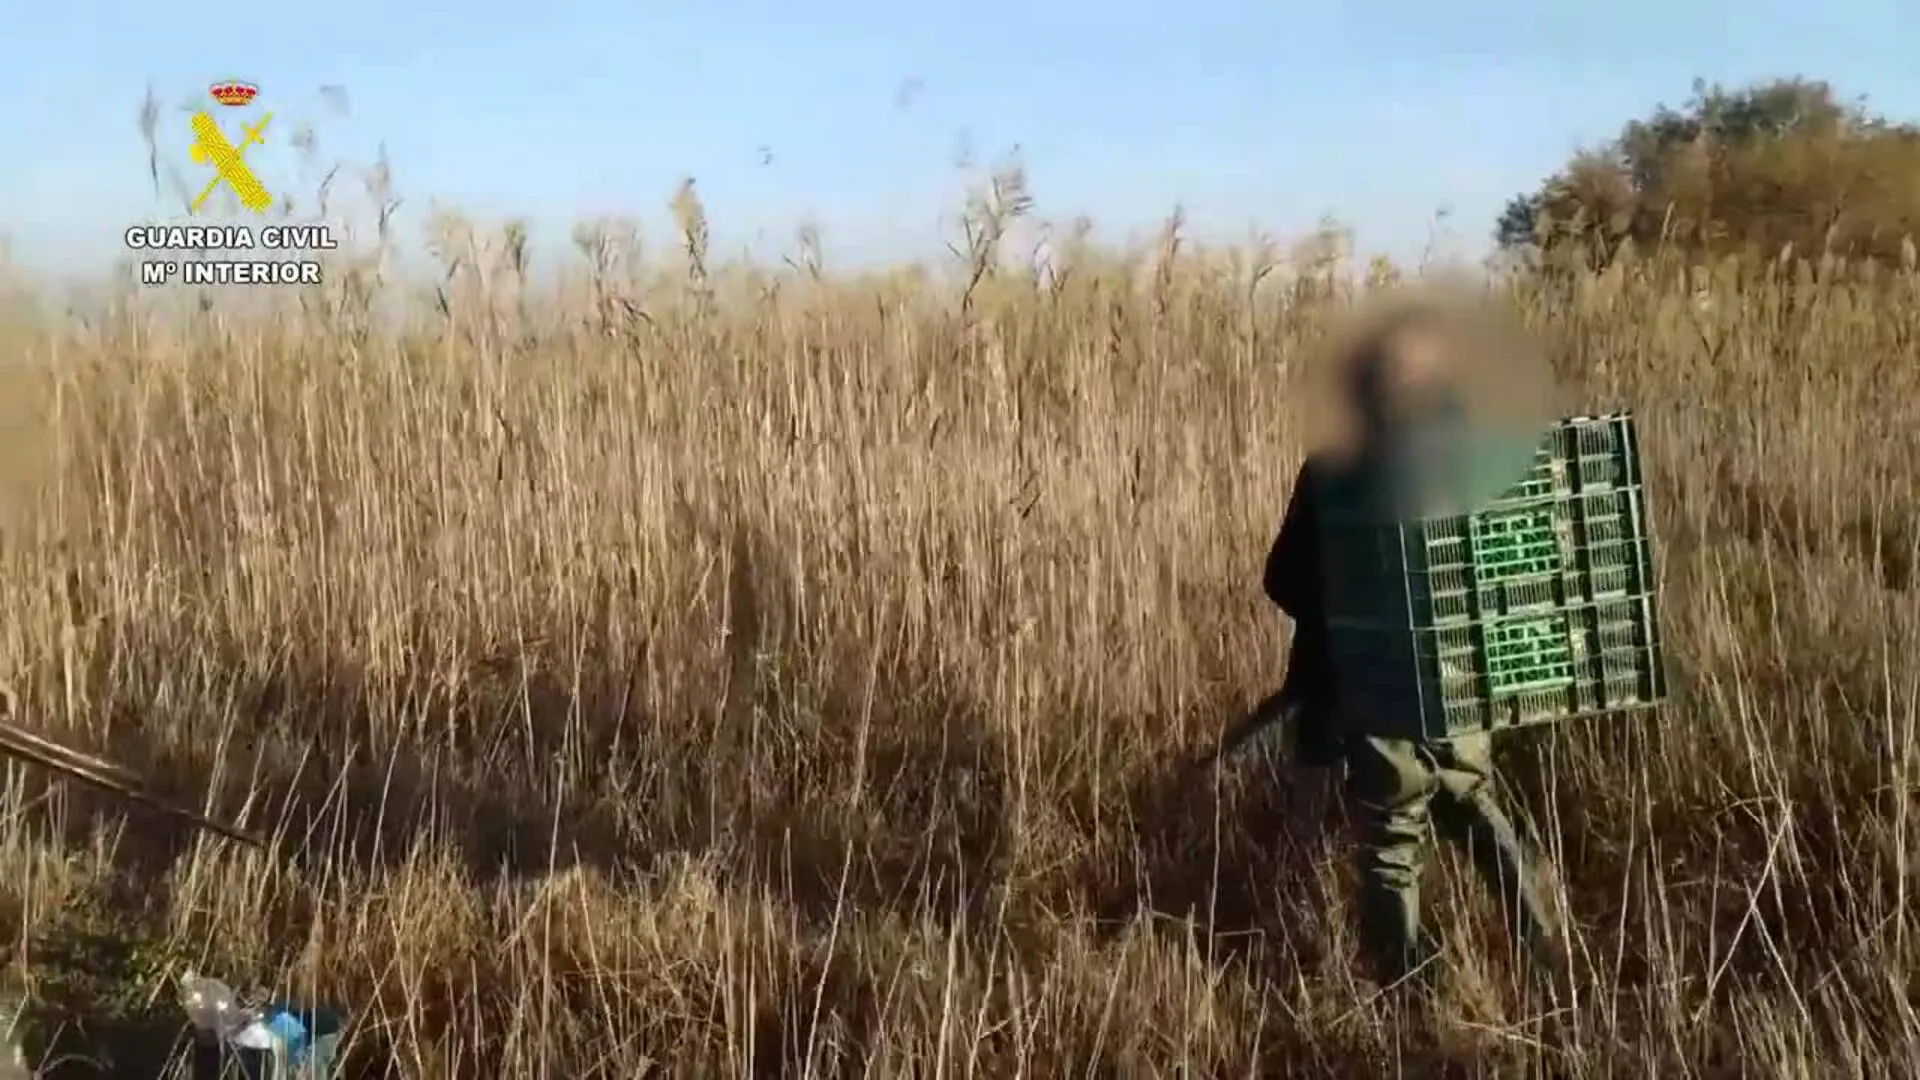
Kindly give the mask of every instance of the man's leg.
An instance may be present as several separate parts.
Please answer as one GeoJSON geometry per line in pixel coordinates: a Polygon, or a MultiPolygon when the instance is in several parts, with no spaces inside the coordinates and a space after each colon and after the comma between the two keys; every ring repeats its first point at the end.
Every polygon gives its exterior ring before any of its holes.
{"type": "Polygon", "coordinates": [[[1437,787],[1435,775],[1413,744],[1404,740],[1356,736],[1348,747],[1348,786],[1358,833],[1360,934],[1372,971],[1383,987],[1430,975],[1432,949],[1421,931],[1419,886],[1429,828],[1428,809],[1437,787]]]}
{"type": "Polygon", "coordinates": [[[1565,992],[1568,957],[1557,908],[1546,881],[1544,855],[1529,835],[1512,820],[1500,804],[1493,779],[1491,736],[1482,734],[1437,744],[1431,749],[1440,790],[1432,811],[1436,828],[1451,839],[1465,844],[1475,867],[1499,899],[1510,933],[1530,946],[1536,960],[1545,966],[1554,993],[1565,992]]]}

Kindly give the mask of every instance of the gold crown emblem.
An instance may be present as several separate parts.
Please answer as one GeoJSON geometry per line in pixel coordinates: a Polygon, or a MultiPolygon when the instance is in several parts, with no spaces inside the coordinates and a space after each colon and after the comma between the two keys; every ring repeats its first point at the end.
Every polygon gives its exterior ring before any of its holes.
{"type": "Polygon", "coordinates": [[[250,83],[238,81],[214,83],[210,88],[210,95],[222,106],[239,107],[249,104],[258,94],[258,87],[250,83]]]}

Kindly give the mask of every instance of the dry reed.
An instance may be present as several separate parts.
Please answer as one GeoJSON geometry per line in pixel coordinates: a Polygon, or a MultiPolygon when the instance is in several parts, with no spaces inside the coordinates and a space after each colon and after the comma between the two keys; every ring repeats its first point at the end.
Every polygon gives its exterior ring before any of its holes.
{"type": "Polygon", "coordinates": [[[1646,258],[1597,275],[1503,284],[1588,404],[1639,409],[1650,448],[1675,702],[1656,716],[1571,725],[1508,750],[1517,796],[1554,837],[1581,934],[1584,1003],[1546,1049],[1482,897],[1434,872],[1429,901],[1454,957],[1438,1045],[1415,1041],[1352,973],[1339,814],[1328,780],[1255,765],[1215,790],[1167,791],[1160,778],[1275,682],[1285,632],[1254,580],[1299,455],[1299,364],[1354,298],[1325,267],[1177,246],[1120,258],[1083,249],[1044,276],[983,268],[949,288],[928,274],[861,278],[712,266],[698,221],[675,282],[598,253],[593,280],[544,294],[507,262],[474,262],[403,323],[384,323],[355,286],[281,313],[163,319],[131,304],[90,320],[16,326],[7,391],[23,407],[7,485],[0,671],[41,729],[146,769],[164,789],[280,836],[270,854],[235,851],[16,777],[0,842],[0,913],[30,981],[67,908],[125,878],[169,955],[350,1004],[360,1016],[360,1053],[420,1077],[592,1075],[1160,1076],[1432,1074],[1441,1056],[1568,1075],[1896,1075],[1920,1059],[1915,875],[1920,626],[1913,581],[1920,468],[1920,279],[1786,265],[1697,271],[1646,258]]]}

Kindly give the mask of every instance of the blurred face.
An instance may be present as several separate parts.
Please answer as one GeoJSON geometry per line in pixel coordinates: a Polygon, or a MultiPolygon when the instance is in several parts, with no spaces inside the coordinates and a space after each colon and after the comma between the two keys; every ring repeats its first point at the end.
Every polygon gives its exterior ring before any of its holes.
{"type": "Polygon", "coordinates": [[[1388,433],[1384,430],[1409,421],[1428,418],[1447,404],[1452,386],[1452,345],[1442,327],[1428,324],[1411,324],[1386,337],[1372,360],[1372,369],[1364,381],[1358,405],[1375,438],[1388,433]]]}
{"type": "Polygon", "coordinates": [[[1404,329],[1389,339],[1384,355],[1385,361],[1385,386],[1392,400],[1417,398],[1443,384],[1447,373],[1450,346],[1437,327],[1416,326],[1404,329]]]}

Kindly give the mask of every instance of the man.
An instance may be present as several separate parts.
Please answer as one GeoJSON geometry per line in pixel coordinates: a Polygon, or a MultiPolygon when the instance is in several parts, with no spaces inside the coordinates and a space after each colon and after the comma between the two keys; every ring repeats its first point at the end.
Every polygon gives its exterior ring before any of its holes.
{"type": "MultiPolygon", "coordinates": [[[[1296,755],[1306,764],[1327,767],[1344,763],[1358,833],[1361,937],[1370,965],[1383,987],[1431,976],[1434,942],[1420,930],[1419,883],[1430,824],[1468,847],[1476,868],[1502,899],[1515,927],[1547,965],[1556,991],[1565,987],[1558,921],[1536,871],[1541,862],[1533,846],[1503,811],[1496,799],[1490,734],[1436,741],[1380,738],[1355,732],[1342,714],[1326,625],[1314,493],[1328,471],[1344,467],[1334,455],[1315,455],[1303,466],[1265,566],[1264,591],[1295,623],[1287,677],[1279,696],[1295,726],[1296,755]]],[[[1388,318],[1356,346],[1347,369],[1343,395],[1356,423],[1353,451],[1363,459],[1449,400],[1449,324],[1439,311],[1413,310],[1388,318]]]]}

